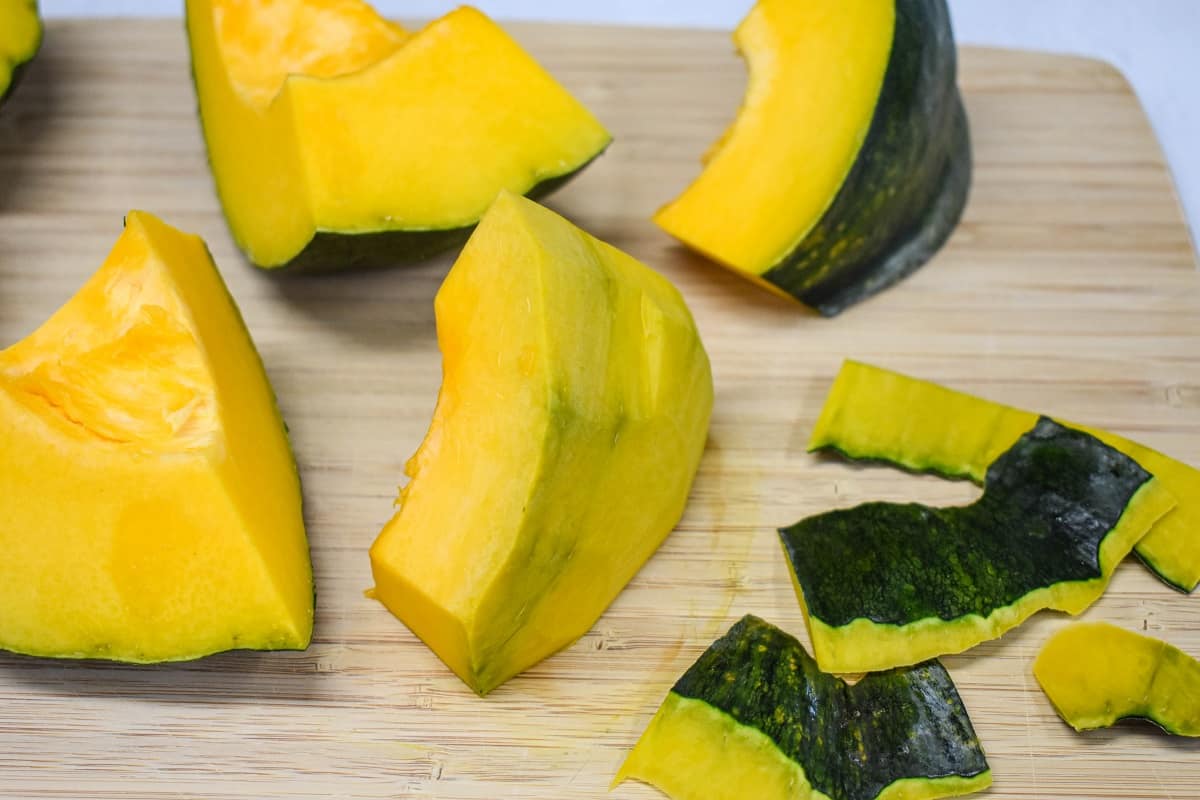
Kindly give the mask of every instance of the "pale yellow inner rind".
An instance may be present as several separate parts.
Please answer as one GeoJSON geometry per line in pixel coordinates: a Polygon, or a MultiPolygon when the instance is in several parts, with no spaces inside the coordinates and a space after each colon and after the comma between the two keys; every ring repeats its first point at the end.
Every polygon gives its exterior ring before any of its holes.
{"type": "Polygon", "coordinates": [[[735,32],[735,44],[746,59],[750,73],[747,91],[735,122],[706,155],[704,171],[683,193],[656,213],[655,221],[670,234],[722,264],[749,277],[758,276],[780,262],[798,246],[832,202],[855,161],[870,126],[890,56],[895,19],[894,0],[818,0],[800,3],[790,0],[759,0],[735,32]]]}
{"type": "MultiPolygon", "coordinates": [[[[670,693],[617,773],[613,787],[629,779],[641,780],[659,789],[675,800],[780,800],[830,800],[829,796],[812,787],[802,766],[785,756],[768,736],[755,728],[740,724],[730,716],[700,700],[670,693]]],[[[991,784],[990,770],[972,777],[914,778],[897,780],[881,791],[876,800],[920,800],[956,796],[981,790],[991,784]]]]}
{"type": "Polygon", "coordinates": [[[1104,622],[1075,623],[1062,629],[1046,642],[1034,663],[1034,675],[1061,717],[1077,731],[1107,727],[1124,718],[1137,717],[1149,719],[1178,735],[1200,736],[1200,662],[1164,641],[1125,630],[1104,622]]]}

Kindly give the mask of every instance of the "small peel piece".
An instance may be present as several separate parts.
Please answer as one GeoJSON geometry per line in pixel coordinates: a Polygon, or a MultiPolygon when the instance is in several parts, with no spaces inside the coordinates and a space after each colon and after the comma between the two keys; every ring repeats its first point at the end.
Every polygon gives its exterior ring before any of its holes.
{"type": "Polygon", "coordinates": [[[1190,737],[1200,737],[1200,661],[1164,641],[1135,633],[1105,622],[1081,622],[1062,628],[1047,641],[1036,658],[1032,671],[1060,717],[1077,731],[1108,727],[1122,719],[1139,718],[1152,722],[1168,733],[1190,737]]]}

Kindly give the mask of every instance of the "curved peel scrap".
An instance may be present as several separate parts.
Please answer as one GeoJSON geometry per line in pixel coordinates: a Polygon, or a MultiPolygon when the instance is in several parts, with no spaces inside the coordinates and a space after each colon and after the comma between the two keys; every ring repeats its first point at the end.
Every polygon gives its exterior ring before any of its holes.
{"type": "Polygon", "coordinates": [[[1034,664],[1035,677],[1061,717],[1078,731],[1111,726],[1124,718],[1142,718],[1155,723],[1169,733],[1200,738],[1200,662],[1167,643],[1102,622],[1072,624],[1057,632],[1045,643],[1034,664]]]}

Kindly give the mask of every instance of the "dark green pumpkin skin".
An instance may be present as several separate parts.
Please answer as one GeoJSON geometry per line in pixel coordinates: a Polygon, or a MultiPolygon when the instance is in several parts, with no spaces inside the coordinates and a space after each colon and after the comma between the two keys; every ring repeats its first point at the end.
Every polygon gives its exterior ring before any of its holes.
{"type": "Polygon", "coordinates": [[[1139,488],[1152,477],[1131,458],[1088,435],[1043,417],[988,469],[983,496],[970,506],[940,509],[914,504],[871,503],[811,517],[779,532],[810,615],[835,628],[861,617],[880,624],[903,625],[926,619],[955,620],[970,614],[986,617],[997,609],[1011,605],[1032,591],[1067,581],[1085,581],[1102,576],[1100,548],[1139,488]]]}
{"type": "Polygon", "coordinates": [[[890,58],[869,129],[852,168],[828,209],[798,247],[761,277],[829,317],[906,277],[930,259],[943,245],[957,225],[967,201],[972,165],[967,119],[956,81],[956,51],[946,0],[895,0],[895,27],[890,58]]]}
{"type": "MultiPolygon", "coordinates": [[[[388,230],[354,234],[325,231],[318,231],[301,252],[283,265],[255,265],[271,271],[285,271],[289,273],[312,273],[375,269],[415,263],[460,246],[468,239],[475,226],[470,225],[456,228],[433,230],[388,230]]],[[[560,188],[576,176],[601,155],[602,151],[580,167],[565,174],[544,180],[534,186],[525,196],[535,200],[545,197],[560,188]]]]}
{"type": "Polygon", "coordinates": [[[896,780],[980,776],[989,770],[986,759],[955,686],[944,668],[935,659],[916,666],[869,674],[853,686],[821,670],[797,639],[755,616],[746,615],[709,648],[671,689],[676,695],[701,701],[768,736],[784,756],[801,766],[812,786],[835,800],[871,800],[896,780]]]}

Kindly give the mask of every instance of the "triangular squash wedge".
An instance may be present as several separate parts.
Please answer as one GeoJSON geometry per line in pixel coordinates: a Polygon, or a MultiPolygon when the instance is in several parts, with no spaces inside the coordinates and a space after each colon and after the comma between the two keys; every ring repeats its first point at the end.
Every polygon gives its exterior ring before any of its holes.
{"type": "Polygon", "coordinates": [[[612,138],[597,120],[499,26],[475,9],[462,6],[414,33],[384,19],[362,0],[187,0],[187,24],[200,112],[217,189],[233,236],[252,262],[264,268],[339,269],[410,261],[462,242],[501,189],[533,196],[546,193],[572,176],[603,151],[612,138]]]}
{"type": "Polygon", "coordinates": [[[130,212],[123,233],[99,271],[38,330],[0,355],[0,648],[33,655],[143,662],[188,659],[232,648],[301,649],[311,637],[313,595],[298,476],[271,387],[243,321],[202,241],[141,212],[130,212]]]}

